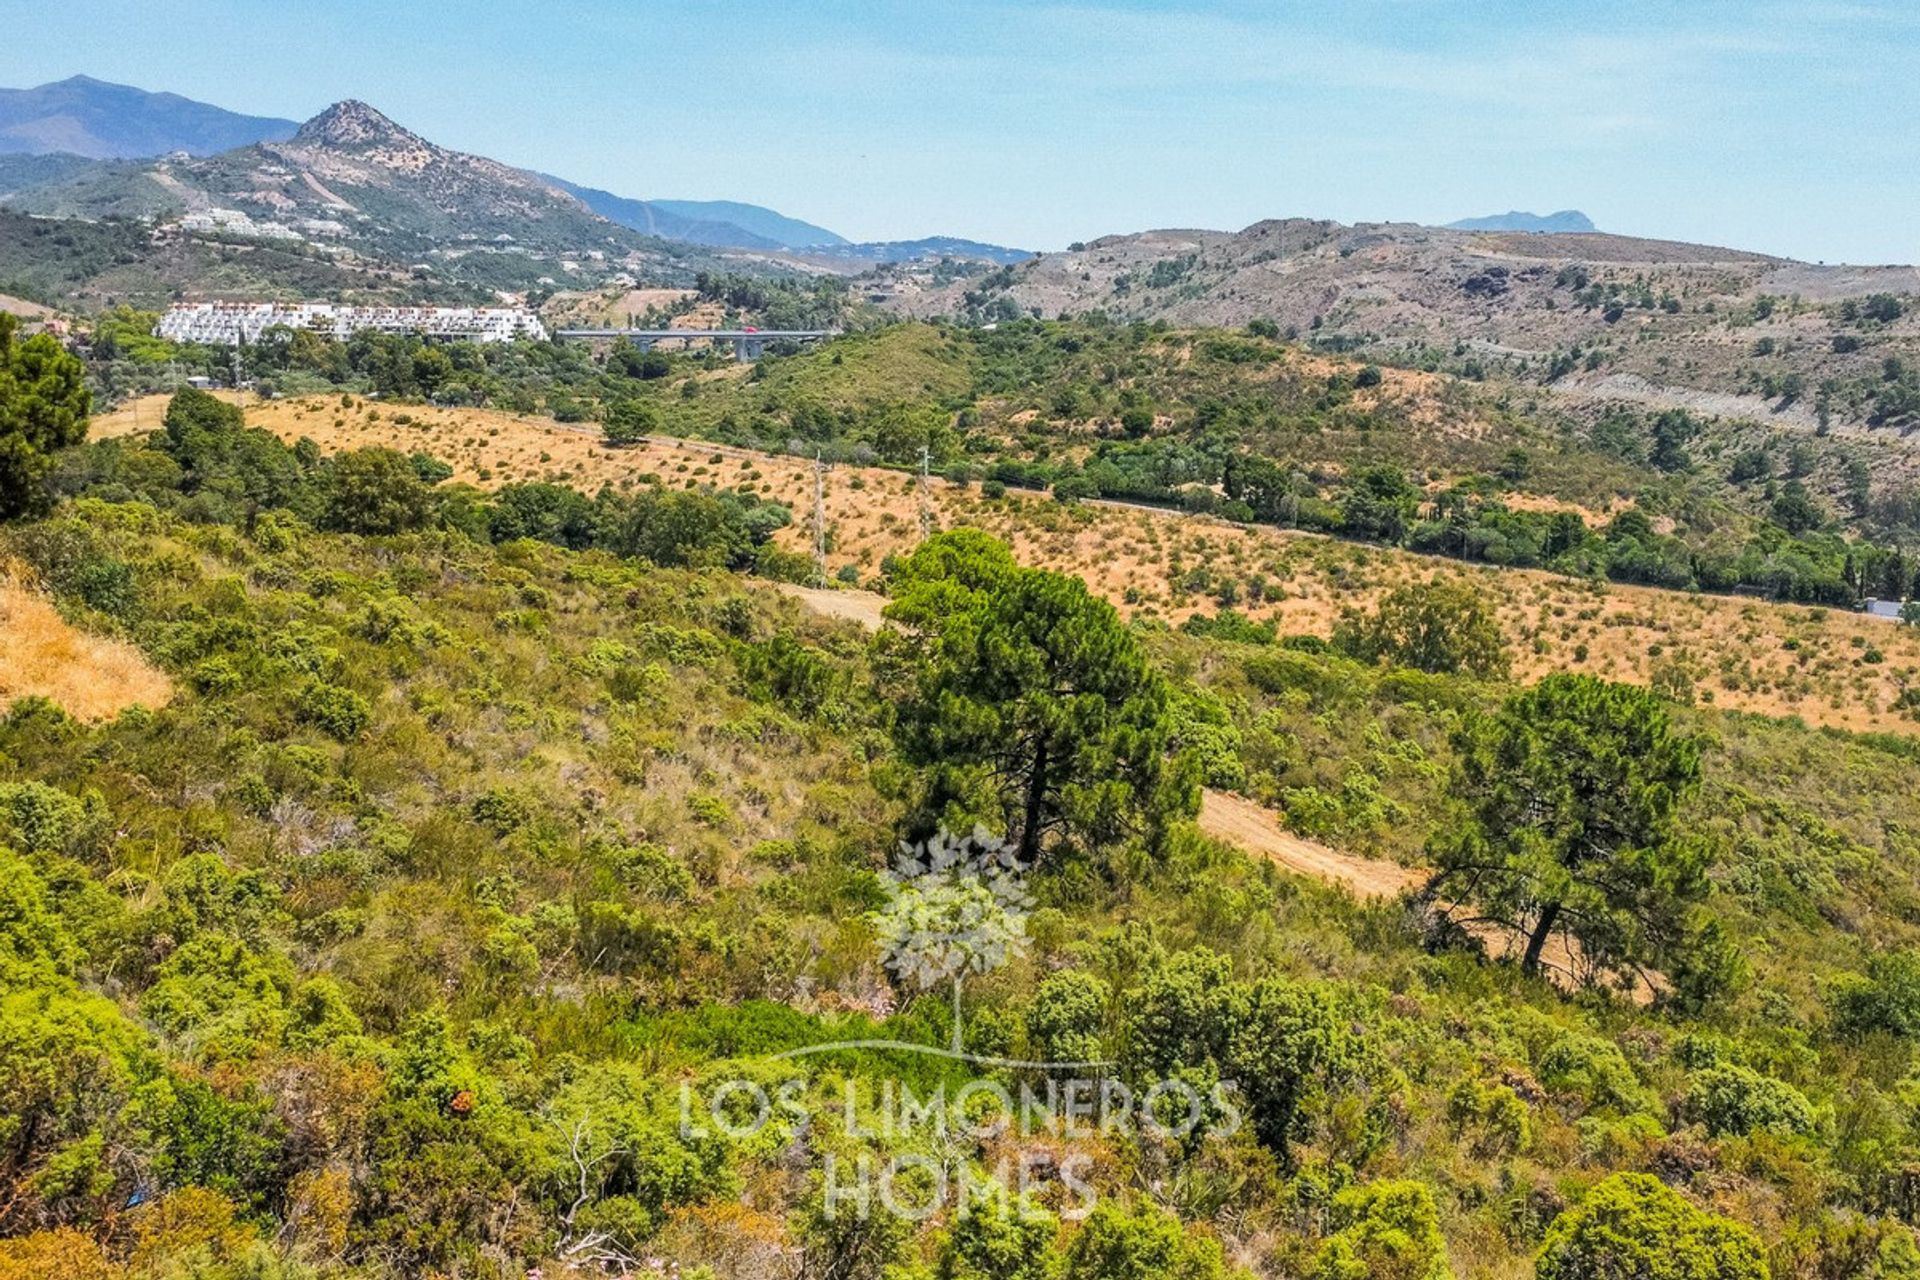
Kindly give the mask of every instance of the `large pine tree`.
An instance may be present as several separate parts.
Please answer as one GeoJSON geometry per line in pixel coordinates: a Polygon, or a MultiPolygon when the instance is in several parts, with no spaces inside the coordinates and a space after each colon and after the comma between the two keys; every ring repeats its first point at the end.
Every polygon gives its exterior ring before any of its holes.
{"type": "Polygon", "coordinates": [[[1005,546],[979,531],[963,530],[933,536],[901,567],[889,618],[905,627],[923,651],[899,710],[896,733],[905,758],[928,769],[927,813],[937,817],[950,803],[991,794],[1024,861],[1034,861],[1054,833],[1066,833],[1088,847],[1161,830],[1170,817],[1196,812],[1198,792],[1193,769],[1169,757],[1172,730],[1165,683],[1110,604],[1092,597],[1076,577],[1018,566],[1005,546]]]}

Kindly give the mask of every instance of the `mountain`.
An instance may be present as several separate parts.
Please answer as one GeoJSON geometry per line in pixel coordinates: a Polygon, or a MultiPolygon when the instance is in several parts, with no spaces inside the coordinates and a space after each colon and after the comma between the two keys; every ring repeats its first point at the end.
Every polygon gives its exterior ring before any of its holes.
{"type": "Polygon", "coordinates": [[[849,243],[845,238],[825,228],[786,216],[762,206],[730,201],[655,200],[649,202],[654,208],[688,219],[729,224],[773,244],[790,249],[805,249],[817,246],[841,246],[849,243]]]}
{"type": "Polygon", "coordinates": [[[1864,420],[1886,409],[1886,361],[1920,361],[1920,271],[1913,267],[1820,266],[1731,249],[1595,233],[1478,232],[1399,224],[1343,224],[1297,218],[1262,222],[1240,231],[1164,230],[1105,238],[976,279],[899,279],[884,305],[910,315],[992,319],[1100,311],[1118,320],[1163,320],[1179,325],[1238,326],[1261,320],[1326,347],[1478,377],[1503,371],[1591,403],[1603,399],[1776,420],[1813,429],[1829,418],[1864,420]]]}
{"type": "Polygon", "coordinates": [[[830,230],[755,204],[733,201],[635,199],[436,146],[358,101],[340,102],[305,124],[240,115],[180,97],[78,77],[30,90],[0,90],[0,198],[15,209],[50,217],[128,217],[164,222],[186,218],[239,238],[316,239],[393,254],[416,255],[462,243],[603,254],[637,247],[631,236],[609,235],[608,224],[639,236],[707,248],[800,255],[849,268],[951,257],[1011,265],[1033,256],[1022,250],[950,237],[857,244],[830,230]]]}
{"type": "Polygon", "coordinates": [[[292,136],[203,157],[171,156],[154,161],[87,161],[65,177],[16,191],[0,203],[42,230],[50,219],[87,219],[92,228],[127,230],[111,247],[73,223],[67,236],[94,246],[84,253],[61,248],[61,237],[21,234],[0,245],[0,280],[34,282],[39,295],[89,308],[105,299],[139,299],[146,305],[171,297],[390,296],[397,291],[436,296],[550,288],[577,289],[637,280],[689,285],[700,270],[727,269],[727,262],[699,246],[652,238],[599,216],[580,199],[534,173],[428,142],[363,102],[345,100],[298,127],[292,136]]]}
{"type": "Polygon", "coordinates": [[[933,236],[914,240],[849,243],[812,247],[798,251],[806,257],[877,264],[881,265],[946,258],[983,260],[1002,265],[1019,264],[1037,256],[1031,251],[948,236],[933,236]]]}
{"type": "Polygon", "coordinates": [[[49,216],[128,216],[180,223],[191,231],[224,233],[240,239],[314,242],[319,246],[412,261],[437,252],[445,264],[485,252],[564,256],[613,264],[642,249],[658,254],[665,248],[603,218],[576,197],[538,176],[493,160],[438,146],[399,125],[366,103],[346,100],[299,126],[292,136],[202,157],[173,156],[140,164],[96,165],[18,193],[7,202],[19,210],[49,216]]]}
{"type": "Polygon", "coordinates": [[[1502,231],[1540,233],[1590,233],[1598,230],[1585,214],[1575,210],[1565,210],[1544,216],[1528,212],[1514,211],[1503,214],[1465,219],[1445,224],[1445,229],[1473,231],[1502,231]]]}
{"type": "Polygon", "coordinates": [[[548,175],[539,175],[543,180],[576,197],[599,216],[645,235],[716,247],[731,247],[778,251],[785,247],[782,243],[753,233],[736,224],[677,213],[666,208],[662,202],[642,200],[619,196],[601,189],[580,186],[548,175]]]}
{"type": "Polygon", "coordinates": [[[847,241],[833,232],[756,205],[730,201],[645,200],[623,197],[601,189],[580,186],[546,174],[541,177],[582,200],[588,207],[609,220],[645,234],[702,245],[772,251],[806,248],[817,245],[846,245],[847,241]]]}
{"type": "Polygon", "coordinates": [[[127,217],[183,226],[190,231],[246,240],[300,241],[410,261],[437,256],[434,265],[461,275],[501,280],[498,265],[482,258],[511,254],[559,257],[562,266],[533,273],[576,284],[613,271],[634,256],[689,262],[697,253],[671,244],[801,257],[851,267],[954,257],[1011,265],[1031,257],[1028,252],[949,237],[860,245],[762,207],[733,202],[640,201],[432,144],[361,101],[335,103],[283,140],[265,141],[209,156],[171,156],[143,162],[37,160],[8,182],[9,167],[0,166],[0,193],[14,210],[49,217],[127,217]]]}
{"type": "Polygon", "coordinates": [[[291,136],[297,127],[294,121],[244,115],[169,93],[156,93],[76,75],[69,79],[28,89],[0,89],[0,152],[65,153],[93,159],[153,157],[178,152],[202,155],[291,136]]]}

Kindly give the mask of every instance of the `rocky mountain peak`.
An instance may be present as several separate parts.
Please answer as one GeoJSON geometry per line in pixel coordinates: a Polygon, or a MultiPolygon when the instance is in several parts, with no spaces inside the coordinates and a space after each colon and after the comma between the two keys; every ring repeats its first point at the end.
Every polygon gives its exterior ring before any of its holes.
{"type": "Polygon", "coordinates": [[[312,145],[359,148],[406,146],[425,146],[424,140],[397,124],[375,108],[360,100],[345,100],[334,104],[301,126],[294,138],[294,142],[312,145]]]}

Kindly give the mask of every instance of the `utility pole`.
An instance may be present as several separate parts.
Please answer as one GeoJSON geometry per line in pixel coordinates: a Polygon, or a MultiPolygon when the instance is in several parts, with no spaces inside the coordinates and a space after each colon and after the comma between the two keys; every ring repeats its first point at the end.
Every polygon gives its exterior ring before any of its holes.
{"type": "Polygon", "coordinates": [[[930,457],[930,447],[923,444],[919,481],[919,501],[920,535],[923,542],[931,536],[933,524],[933,514],[931,506],[929,473],[930,457]]]}
{"type": "Polygon", "coordinates": [[[824,484],[826,468],[821,452],[817,447],[815,468],[814,519],[816,575],[818,585],[824,585],[828,582],[827,555],[826,513],[824,499],[824,484]]]}

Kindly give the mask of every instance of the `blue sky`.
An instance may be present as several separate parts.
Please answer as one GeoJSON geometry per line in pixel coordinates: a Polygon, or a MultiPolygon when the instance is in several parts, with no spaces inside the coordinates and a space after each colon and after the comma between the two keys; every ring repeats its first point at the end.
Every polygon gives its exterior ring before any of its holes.
{"type": "Polygon", "coordinates": [[[1161,225],[1235,228],[1272,215],[1435,222],[1508,209],[1583,208],[1606,230],[1725,244],[1829,261],[1920,262],[1920,7],[1907,0],[1783,3],[1394,0],[1018,3],[1001,0],[548,0],[449,4],[108,0],[59,6],[0,0],[0,84],[23,86],[82,72],[258,113],[305,118],[339,97],[362,97],[432,140],[635,196],[753,200],[862,239],[955,234],[1038,248],[1161,225]]]}

